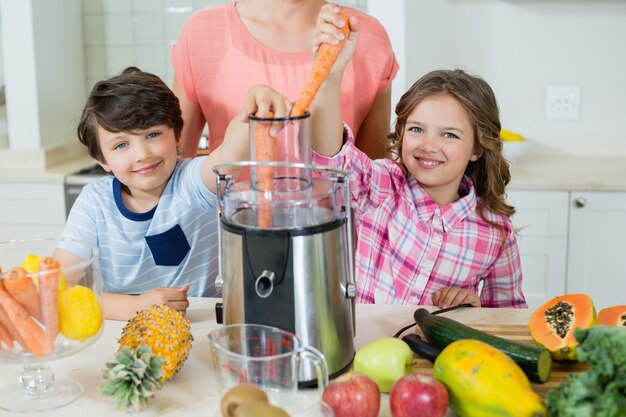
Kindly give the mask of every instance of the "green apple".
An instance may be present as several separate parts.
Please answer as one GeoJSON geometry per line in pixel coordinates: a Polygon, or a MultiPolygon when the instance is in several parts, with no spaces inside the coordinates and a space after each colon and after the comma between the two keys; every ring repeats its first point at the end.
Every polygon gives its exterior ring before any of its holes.
{"type": "Polygon", "coordinates": [[[354,360],[353,367],[355,371],[360,372],[366,375],[376,382],[382,392],[388,393],[395,382],[407,373],[411,372],[413,360],[413,352],[406,342],[400,339],[391,337],[381,338],[369,343],[357,350],[354,360]]]}

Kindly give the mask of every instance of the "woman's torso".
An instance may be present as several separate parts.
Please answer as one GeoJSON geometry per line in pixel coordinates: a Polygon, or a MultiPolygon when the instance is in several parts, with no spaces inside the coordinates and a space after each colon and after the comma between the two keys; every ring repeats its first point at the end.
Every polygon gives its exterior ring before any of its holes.
{"type": "MultiPolygon", "coordinates": [[[[239,17],[234,4],[226,4],[198,12],[188,21],[174,49],[173,61],[177,77],[189,99],[201,109],[209,126],[210,150],[215,149],[221,142],[228,123],[242,108],[245,96],[250,87],[256,84],[268,84],[288,97],[291,101],[295,101],[309,76],[312,66],[312,58],[309,50],[298,52],[285,52],[270,48],[255,39],[246,29],[239,17]]],[[[354,9],[347,8],[348,12],[358,18],[363,27],[360,41],[354,56],[346,70],[342,82],[342,114],[345,121],[357,132],[379,92],[390,83],[397,71],[397,64],[386,33],[380,24],[373,18],[354,9]]]]}

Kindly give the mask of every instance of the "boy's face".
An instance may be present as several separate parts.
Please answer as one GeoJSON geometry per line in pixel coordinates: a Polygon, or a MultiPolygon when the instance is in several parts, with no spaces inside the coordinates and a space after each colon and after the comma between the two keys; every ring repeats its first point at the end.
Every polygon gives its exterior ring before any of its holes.
{"type": "Polygon", "coordinates": [[[104,161],[98,163],[108,172],[112,172],[121,183],[127,186],[131,196],[148,194],[158,198],[164,189],[175,167],[177,160],[177,141],[173,129],[165,125],[157,125],[145,130],[138,130],[131,133],[124,132],[112,133],[98,126],[98,138],[104,161]]]}
{"type": "Polygon", "coordinates": [[[474,132],[469,118],[465,110],[457,100],[448,94],[439,94],[424,99],[416,106],[408,117],[403,134],[402,159],[409,172],[418,180],[428,193],[431,198],[441,205],[450,203],[459,198],[458,193],[459,186],[469,161],[476,161],[481,155],[474,145],[474,132]]]}

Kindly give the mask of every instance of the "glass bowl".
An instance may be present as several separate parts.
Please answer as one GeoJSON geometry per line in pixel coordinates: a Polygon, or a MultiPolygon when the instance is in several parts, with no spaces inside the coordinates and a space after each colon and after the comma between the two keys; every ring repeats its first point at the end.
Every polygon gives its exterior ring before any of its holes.
{"type": "Polygon", "coordinates": [[[85,242],[67,239],[29,239],[0,242],[0,264],[2,268],[0,275],[0,362],[22,365],[22,373],[18,382],[0,389],[0,409],[16,412],[33,412],[54,409],[76,400],[83,392],[83,386],[73,380],[56,380],[48,362],[75,354],[94,343],[102,333],[103,326],[102,295],[102,281],[98,261],[98,249],[85,242]]]}

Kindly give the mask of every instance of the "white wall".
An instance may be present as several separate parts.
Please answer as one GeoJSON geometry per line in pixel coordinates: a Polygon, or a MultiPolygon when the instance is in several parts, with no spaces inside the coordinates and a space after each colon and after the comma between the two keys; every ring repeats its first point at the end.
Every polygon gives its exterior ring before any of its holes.
{"type": "Polygon", "coordinates": [[[433,1],[406,1],[407,86],[432,69],[459,67],[483,77],[491,84],[498,98],[503,126],[531,136],[565,135],[586,137],[601,136],[626,136],[626,1],[595,0],[437,0],[433,1]],[[545,87],[550,84],[575,84],[581,86],[581,117],[577,120],[558,121],[545,119],[545,87]]]}

